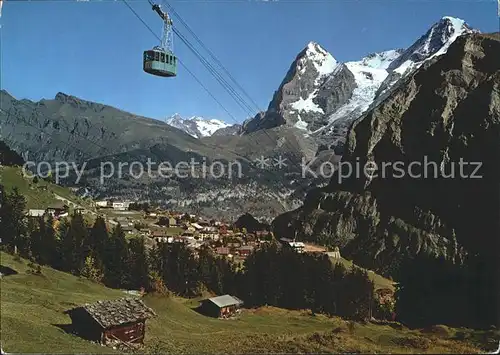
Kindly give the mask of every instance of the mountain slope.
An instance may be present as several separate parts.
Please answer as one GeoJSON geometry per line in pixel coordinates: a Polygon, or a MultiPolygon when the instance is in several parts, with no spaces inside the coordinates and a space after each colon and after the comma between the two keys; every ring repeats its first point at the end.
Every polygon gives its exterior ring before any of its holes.
{"type": "Polygon", "coordinates": [[[84,100],[59,92],[54,99],[35,102],[28,100],[17,100],[3,89],[0,93],[0,107],[1,131],[4,141],[12,148],[23,155],[26,160],[80,160],[115,154],[136,148],[147,148],[159,143],[168,143],[182,149],[191,149],[195,151],[203,151],[205,147],[201,146],[198,141],[182,131],[156,120],[139,116],[105,105],[84,100]]]}
{"type": "Polygon", "coordinates": [[[468,254],[480,253],[490,261],[498,247],[498,184],[500,180],[498,139],[500,132],[500,39],[474,33],[459,38],[450,46],[447,54],[423,65],[396,88],[387,99],[354,123],[349,132],[343,162],[353,167],[376,163],[378,176],[372,178],[362,173],[358,176],[352,174],[339,182],[339,174],[334,175],[329,186],[312,191],[306,199],[303,207],[280,216],[272,223],[277,236],[293,235],[306,240],[317,240],[342,247],[342,254],[346,255],[362,266],[389,273],[396,268],[400,259],[423,252],[459,262],[468,254]],[[385,168],[385,179],[380,171],[383,164],[401,162],[406,170],[411,162],[420,162],[421,166],[427,161],[436,164],[436,170],[428,172],[427,177],[413,178],[407,173],[402,178],[399,171],[385,168]],[[449,175],[454,164],[457,175],[460,160],[467,162],[480,162],[482,179],[471,178],[477,166],[470,164],[462,169],[470,178],[456,177],[452,179],[439,174],[441,167],[449,175]],[[477,226],[482,226],[479,234],[477,226]]]}
{"type": "MultiPolygon", "coordinates": [[[[396,329],[381,325],[357,323],[353,333],[347,331],[347,322],[337,317],[328,317],[318,314],[314,316],[302,311],[291,311],[270,307],[245,310],[234,320],[226,321],[204,316],[192,309],[197,306],[197,300],[147,295],[142,299],[158,315],[146,321],[145,353],[223,354],[303,352],[332,353],[343,352],[366,353],[375,351],[381,353],[420,352],[417,342],[402,341],[419,339],[421,344],[425,335],[416,330],[396,329]],[[380,343],[375,345],[373,339],[380,339],[380,343]],[[332,329],[340,329],[335,334],[332,329]],[[398,345],[408,343],[415,345],[398,345]]],[[[29,273],[28,260],[15,261],[12,255],[0,252],[2,266],[14,270],[15,274],[2,277],[1,306],[2,350],[6,353],[91,353],[116,354],[124,352],[93,343],[69,332],[71,321],[63,312],[73,307],[102,300],[110,300],[129,296],[122,291],[108,288],[85,279],[42,266],[42,276],[29,273]]],[[[435,353],[480,353],[480,347],[487,347],[485,342],[475,345],[464,342],[433,337],[433,341],[423,341],[432,345],[427,351],[435,353]]]]}
{"type": "MultiPolygon", "coordinates": [[[[43,100],[36,102],[15,99],[5,91],[0,91],[0,126],[2,137],[8,145],[23,156],[25,160],[50,163],[54,169],[56,160],[75,164],[80,168],[84,167],[84,173],[78,181],[78,186],[87,188],[93,198],[122,198],[138,200],[153,200],[167,207],[184,211],[193,211],[215,217],[232,218],[248,211],[260,217],[268,218],[295,207],[296,197],[282,198],[282,191],[289,192],[288,181],[280,174],[255,168],[253,160],[259,156],[278,155],[310,156],[316,149],[314,143],[305,143],[306,138],[295,134],[292,130],[281,130],[279,135],[272,132],[260,132],[240,139],[234,135],[218,135],[197,139],[163,122],[134,115],[109,106],[91,102],[60,93],[52,100],[43,100]],[[170,178],[159,176],[158,169],[161,163],[166,163],[175,168],[179,163],[188,165],[188,176],[182,172],[170,178]],[[221,163],[224,170],[221,177],[211,178],[211,172],[215,170],[214,176],[219,176],[216,162],[221,163]],[[199,178],[203,163],[209,178],[199,178]],[[111,177],[100,179],[110,172],[109,164],[113,166],[111,177]],[[194,158],[194,174],[190,168],[194,158]]],[[[72,173],[60,182],[74,187],[77,176],[72,173]]]]}

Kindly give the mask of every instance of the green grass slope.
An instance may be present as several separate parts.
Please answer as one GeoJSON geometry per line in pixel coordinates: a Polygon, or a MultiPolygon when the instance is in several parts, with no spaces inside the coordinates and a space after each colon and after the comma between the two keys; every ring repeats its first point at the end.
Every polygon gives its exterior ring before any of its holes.
{"type": "Polygon", "coordinates": [[[358,266],[351,261],[341,257],[340,259],[330,258],[333,264],[339,263],[343,265],[346,269],[350,269],[354,266],[360,268],[364,270],[368,273],[369,278],[374,282],[375,289],[381,289],[388,288],[395,291],[394,282],[378,274],[371,270],[365,269],[358,266]]]}
{"type": "MultiPolygon", "coordinates": [[[[395,329],[389,325],[359,324],[349,327],[347,322],[339,318],[319,315],[314,316],[305,311],[291,311],[267,307],[245,311],[235,320],[219,320],[200,315],[192,309],[196,304],[195,300],[189,300],[148,295],[143,300],[155,310],[158,316],[147,321],[145,351],[152,353],[271,353],[310,352],[417,353],[479,353],[480,349],[466,343],[449,339],[441,335],[427,334],[406,329],[395,329]]],[[[122,291],[110,289],[80,278],[42,266],[42,275],[29,274],[26,260],[16,261],[11,255],[1,252],[0,265],[16,270],[17,274],[1,277],[1,338],[3,350],[7,352],[26,353],[111,353],[116,351],[84,340],[63,330],[64,326],[70,324],[70,318],[63,314],[64,310],[89,302],[106,299],[113,299],[125,296],[122,291]]]]}
{"type": "Polygon", "coordinates": [[[86,202],[74,195],[68,188],[47,182],[42,179],[38,179],[38,182],[35,184],[32,179],[23,176],[22,170],[20,167],[10,166],[0,166],[0,184],[4,185],[7,191],[11,191],[16,186],[19,190],[19,191],[26,199],[28,209],[44,208],[53,203],[58,202],[57,195],[74,203],[90,209],[88,202],[86,202]]]}

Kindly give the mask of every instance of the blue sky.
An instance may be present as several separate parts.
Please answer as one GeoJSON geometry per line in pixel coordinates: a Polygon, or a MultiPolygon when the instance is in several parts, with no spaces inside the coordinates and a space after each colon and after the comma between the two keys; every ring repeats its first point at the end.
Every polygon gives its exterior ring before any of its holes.
{"type": "MultiPolygon", "coordinates": [[[[58,1],[23,1],[7,0],[2,10],[1,25],[1,87],[16,97],[34,100],[53,98],[60,91],[88,100],[104,103],[144,116],[161,119],[177,112],[184,116],[198,115],[225,120],[228,124],[248,118],[247,112],[240,108],[199,62],[180,40],[174,39],[175,53],[181,60],[228,110],[232,116],[228,115],[204,90],[181,65],[176,78],[161,78],[148,75],[142,71],[142,51],[157,45],[158,41],[120,0],[58,1]]],[[[170,0],[169,2],[205,44],[219,59],[261,109],[265,109],[296,55],[311,40],[318,42],[340,61],[356,60],[372,52],[407,47],[444,15],[462,18],[470,25],[484,32],[498,31],[497,1],[436,0],[432,1],[382,0],[347,1],[343,0],[265,1],[170,0]]],[[[161,21],[145,0],[128,0],[130,4],[157,33],[161,34],[161,21]]],[[[194,43],[193,39],[177,20],[178,29],[194,43]]]]}

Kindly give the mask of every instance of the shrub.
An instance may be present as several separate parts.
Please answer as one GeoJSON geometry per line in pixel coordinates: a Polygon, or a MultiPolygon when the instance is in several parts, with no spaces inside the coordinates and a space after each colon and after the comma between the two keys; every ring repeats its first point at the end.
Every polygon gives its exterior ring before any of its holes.
{"type": "Polygon", "coordinates": [[[395,339],[395,343],[402,346],[406,347],[410,347],[418,349],[425,350],[429,348],[432,342],[428,339],[423,337],[413,336],[409,336],[407,337],[403,337],[395,339]]]}
{"type": "Polygon", "coordinates": [[[356,328],[356,323],[354,321],[350,321],[347,323],[347,327],[350,334],[353,334],[355,332],[356,328]]]}

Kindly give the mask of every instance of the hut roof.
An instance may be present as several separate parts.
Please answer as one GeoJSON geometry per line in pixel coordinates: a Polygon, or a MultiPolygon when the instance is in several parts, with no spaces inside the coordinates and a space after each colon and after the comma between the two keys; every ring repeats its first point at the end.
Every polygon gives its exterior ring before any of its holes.
{"type": "Polygon", "coordinates": [[[143,301],[137,298],[120,298],[122,299],[101,301],[75,308],[64,313],[70,313],[77,309],[83,309],[98,323],[105,329],[106,329],[111,327],[146,319],[157,315],[155,312],[144,304],[143,301]]]}
{"type": "Polygon", "coordinates": [[[210,298],[207,300],[215,304],[220,308],[229,306],[234,305],[240,305],[244,302],[239,299],[233,296],[227,295],[221,295],[223,296],[212,297],[214,298],[210,298]]]}
{"type": "Polygon", "coordinates": [[[59,200],[55,202],[48,206],[48,209],[64,209],[68,207],[67,204],[62,201],[59,200]]]}

